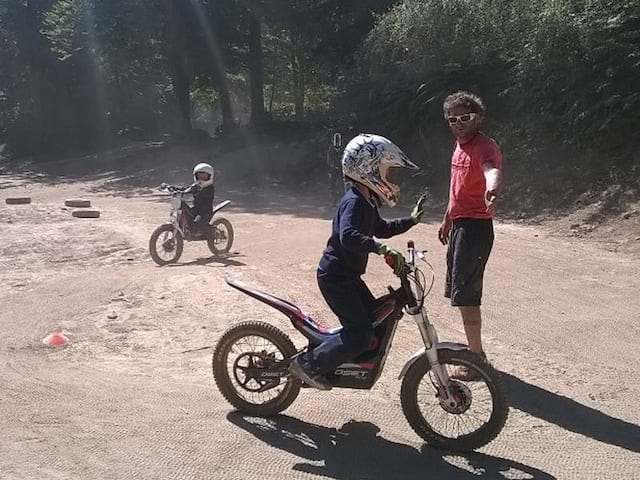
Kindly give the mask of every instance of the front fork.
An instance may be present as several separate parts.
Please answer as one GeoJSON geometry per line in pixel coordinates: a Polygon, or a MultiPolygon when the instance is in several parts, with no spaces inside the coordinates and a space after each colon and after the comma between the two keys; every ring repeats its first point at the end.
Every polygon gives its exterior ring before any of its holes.
{"type": "Polygon", "coordinates": [[[439,360],[437,347],[439,340],[436,330],[429,320],[427,312],[424,308],[414,307],[407,312],[412,316],[419,330],[425,346],[425,352],[433,373],[436,379],[435,386],[441,399],[446,399],[452,398],[449,391],[449,376],[445,367],[440,364],[439,360]]]}
{"type": "Polygon", "coordinates": [[[180,224],[180,220],[185,213],[180,209],[171,212],[170,217],[170,223],[173,224],[175,232],[179,232],[184,239],[185,235],[183,229],[182,229],[180,224]]]}

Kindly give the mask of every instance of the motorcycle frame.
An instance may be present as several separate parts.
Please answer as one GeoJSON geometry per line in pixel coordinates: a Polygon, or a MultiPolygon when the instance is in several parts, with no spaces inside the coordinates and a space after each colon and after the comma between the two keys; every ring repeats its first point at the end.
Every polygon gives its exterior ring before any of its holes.
{"type": "MultiPolygon", "coordinates": [[[[450,342],[440,342],[435,328],[430,321],[424,304],[418,306],[416,298],[423,298],[424,291],[417,281],[411,283],[405,274],[401,279],[401,286],[397,289],[388,286],[389,293],[376,299],[373,315],[375,319],[373,323],[377,345],[350,362],[343,363],[326,376],[333,387],[353,389],[371,389],[381,376],[400,320],[405,313],[413,319],[420,332],[424,346],[412,355],[401,370],[398,379],[402,379],[411,366],[423,358],[427,359],[436,378],[437,387],[442,398],[446,399],[450,397],[448,390],[449,378],[447,371],[439,362],[438,350],[467,350],[468,346],[460,343],[450,342]]],[[[275,377],[284,377],[288,375],[288,366],[297,355],[314,348],[327,339],[329,335],[336,334],[341,328],[327,329],[318,324],[295,305],[265,292],[250,288],[242,283],[226,278],[227,283],[234,288],[276,309],[288,317],[293,325],[308,341],[308,346],[297,354],[281,361],[266,369],[261,369],[255,372],[259,379],[273,381],[275,377]]],[[[415,272],[415,261],[416,253],[411,246],[409,252],[408,266],[415,272]]]]}
{"type": "MultiPolygon", "coordinates": [[[[171,210],[169,216],[169,223],[173,225],[174,229],[180,233],[183,238],[187,239],[185,213],[183,206],[186,202],[184,197],[191,194],[186,194],[182,192],[171,192],[171,210]]],[[[213,225],[215,214],[230,204],[231,200],[226,200],[214,206],[212,216],[208,224],[213,225]]]]}

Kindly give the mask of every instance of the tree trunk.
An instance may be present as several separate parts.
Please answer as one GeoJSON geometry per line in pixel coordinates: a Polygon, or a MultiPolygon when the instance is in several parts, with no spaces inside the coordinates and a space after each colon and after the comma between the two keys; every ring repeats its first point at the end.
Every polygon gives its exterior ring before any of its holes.
{"type": "Polygon", "coordinates": [[[218,93],[220,96],[220,102],[223,128],[228,130],[234,128],[234,121],[230,94],[226,72],[218,72],[218,78],[216,82],[218,93]]]}
{"type": "MultiPolygon", "coordinates": [[[[89,61],[91,87],[93,107],[96,113],[92,120],[95,125],[96,142],[104,146],[109,144],[111,136],[111,122],[109,113],[111,109],[111,105],[107,101],[107,95],[105,79],[98,62],[97,55],[90,49],[90,53],[87,57],[89,61]]],[[[90,46],[97,45],[98,41],[95,30],[93,9],[95,8],[93,4],[86,0],[83,4],[83,26],[87,36],[90,46]]]]}
{"type": "Polygon", "coordinates": [[[192,130],[191,119],[190,79],[180,59],[175,56],[170,62],[171,77],[174,96],[175,96],[178,108],[179,122],[179,126],[180,132],[185,134],[192,130]]]}
{"type": "Polygon", "coordinates": [[[277,72],[277,60],[279,51],[277,46],[273,54],[274,55],[272,71],[272,82],[270,98],[269,103],[269,114],[272,119],[273,111],[273,106],[275,98],[278,77],[277,72]]]}
{"type": "Polygon", "coordinates": [[[264,81],[263,60],[262,37],[262,25],[260,15],[252,9],[249,13],[249,68],[251,95],[251,124],[258,124],[262,122],[265,116],[264,97],[264,81]]]}
{"type": "Polygon", "coordinates": [[[197,1],[192,3],[196,10],[198,20],[204,36],[207,55],[206,54],[205,63],[206,70],[213,85],[220,97],[223,130],[233,128],[234,122],[228,81],[226,72],[226,68],[224,54],[220,47],[222,43],[217,37],[214,30],[211,29],[204,11],[197,1]]]}
{"type": "Polygon", "coordinates": [[[301,121],[304,119],[305,81],[305,65],[304,52],[296,38],[294,39],[292,55],[293,85],[295,116],[296,120],[301,121]]]}
{"type": "Polygon", "coordinates": [[[46,119],[49,118],[45,106],[46,91],[45,90],[45,69],[46,71],[45,59],[42,53],[42,49],[40,33],[41,26],[39,18],[38,5],[37,1],[31,0],[26,2],[25,7],[25,25],[23,41],[23,51],[30,69],[30,88],[33,105],[33,113],[32,122],[36,124],[32,126],[31,133],[35,147],[35,151],[41,151],[46,149],[47,132],[46,119]]]}
{"type": "Polygon", "coordinates": [[[186,52],[186,41],[184,31],[184,16],[181,11],[179,4],[181,0],[165,0],[164,2],[166,17],[166,33],[168,41],[168,46],[166,52],[172,84],[174,94],[178,108],[179,124],[180,133],[185,134],[191,131],[192,127],[191,120],[191,107],[190,90],[191,78],[184,60],[184,56],[186,52]]]}

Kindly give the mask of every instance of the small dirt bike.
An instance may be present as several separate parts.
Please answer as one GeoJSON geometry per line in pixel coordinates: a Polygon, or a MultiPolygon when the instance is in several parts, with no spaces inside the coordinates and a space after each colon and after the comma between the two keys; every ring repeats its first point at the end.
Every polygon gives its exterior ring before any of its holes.
{"type": "MultiPolygon", "coordinates": [[[[466,345],[449,342],[440,342],[434,326],[430,323],[424,303],[433,283],[427,288],[424,274],[416,265],[416,257],[426,262],[424,252],[416,251],[413,242],[409,242],[405,270],[400,276],[400,288],[388,287],[389,293],[377,299],[373,313],[375,337],[369,350],[351,362],[342,364],[325,377],[334,387],[352,389],[371,389],[381,375],[399,321],[405,312],[415,321],[425,346],[410,357],[398,377],[402,382],[400,396],[403,413],[413,430],[432,446],[453,451],[470,451],[489,443],[500,433],[507,419],[508,403],[498,373],[483,357],[470,351],[466,345]],[[479,374],[480,381],[464,382],[451,378],[451,369],[464,365],[479,374]]],[[[290,302],[227,279],[229,285],[285,314],[308,341],[308,347],[299,352],[286,334],[272,325],[258,321],[245,321],[229,328],[216,345],[213,356],[213,375],[220,392],[233,407],[249,415],[264,416],[276,414],[288,408],[298,395],[303,384],[289,373],[288,366],[296,356],[315,347],[331,336],[340,334],[341,328],[325,329],[290,302]]]]}
{"type": "Polygon", "coordinates": [[[227,200],[213,207],[213,216],[209,223],[208,231],[204,233],[193,233],[191,226],[193,221],[190,217],[190,208],[186,200],[192,196],[181,188],[163,184],[159,189],[171,195],[171,209],[169,223],[163,224],[156,228],[150,237],[149,246],[150,255],[156,264],[162,266],[177,262],[183,253],[184,241],[206,241],[211,252],[216,255],[227,253],[231,248],[234,237],[234,232],[230,221],[224,218],[215,218],[216,213],[231,203],[227,200]]]}

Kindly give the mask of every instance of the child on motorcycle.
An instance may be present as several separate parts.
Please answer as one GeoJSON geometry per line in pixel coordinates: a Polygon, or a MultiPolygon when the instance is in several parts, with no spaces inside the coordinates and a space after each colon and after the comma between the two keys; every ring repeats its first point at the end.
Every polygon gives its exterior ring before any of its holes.
{"type": "Polygon", "coordinates": [[[185,205],[186,211],[190,220],[190,227],[193,233],[197,235],[206,235],[210,221],[213,215],[214,188],[213,184],[214,178],[214,169],[209,163],[198,163],[193,170],[194,183],[190,186],[184,189],[183,193],[193,195],[193,207],[189,207],[185,205]]]}
{"type": "Polygon", "coordinates": [[[397,146],[382,136],[367,134],[360,134],[350,141],[346,147],[342,159],[342,172],[353,184],[339,202],[333,221],[332,232],[318,266],[317,279],[320,290],[325,300],[343,327],[339,335],[326,341],[311,351],[296,357],[289,367],[291,373],[312,387],[323,390],[331,388],[323,376],[344,362],[351,360],[369,349],[374,335],[371,316],[374,297],[360,276],[365,273],[369,252],[393,258],[394,273],[398,274],[404,269],[404,258],[402,254],[373,238],[390,238],[405,232],[418,223],[423,213],[425,197],[420,198],[409,217],[387,220],[381,218],[378,209],[382,201],[392,208],[398,201],[399,187],[389,180],[390,168],[405,168],[418,169],[397,146]]]}

